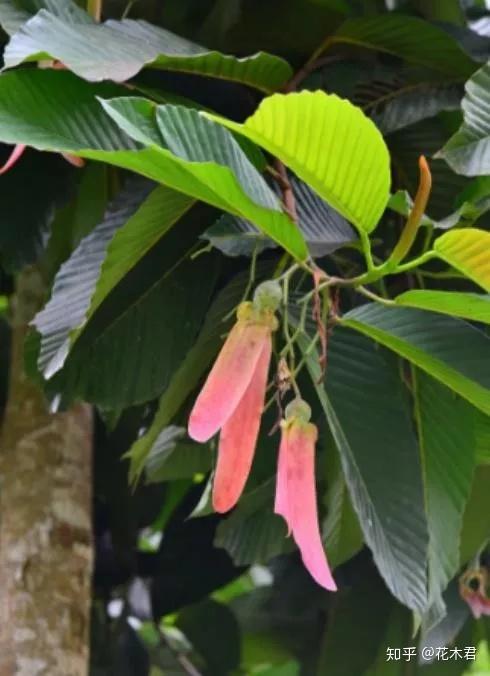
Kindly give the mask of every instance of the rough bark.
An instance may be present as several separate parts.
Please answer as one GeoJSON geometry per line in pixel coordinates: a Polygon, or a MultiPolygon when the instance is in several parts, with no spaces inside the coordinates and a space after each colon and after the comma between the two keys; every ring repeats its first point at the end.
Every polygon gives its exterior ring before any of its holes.
{"type": "Polygon", "coordinates": [[[0,676],[85,676],[88,672],[89,650],[88,644],[92,562],[91,519],[91,483],[92,423],[90,407],[80,404],[65,412],[52,414],[39,387],[25,375],[23,364],[23,346],[28,323],[42,302],[44,289],[38,269],[30,268],[19,275],[16,297],[13,306],[12,353],[8,403],[3,423],[0,456],[0,676]]]}

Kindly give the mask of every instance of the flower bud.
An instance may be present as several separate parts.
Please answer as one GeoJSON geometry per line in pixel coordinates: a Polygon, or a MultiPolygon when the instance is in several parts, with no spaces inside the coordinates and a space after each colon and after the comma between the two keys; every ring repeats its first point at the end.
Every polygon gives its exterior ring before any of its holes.
{"type": "Polygon", "coordinates": [[[282,290],[280,284],[274,280],[269,280],[260,284],[255,290],[253,303],[256,309],[260,311],[268,310],[274,312],[280,305],[282,298],[282,290]]]}
{"type": "Polygon", "coordinates": [[[303,423],[309,423],[311,416],[311,408],[308,403],[298,397],[293,400],[286,406],[285,413],[285,417],[287,421],[294,418],[303,423]]]}

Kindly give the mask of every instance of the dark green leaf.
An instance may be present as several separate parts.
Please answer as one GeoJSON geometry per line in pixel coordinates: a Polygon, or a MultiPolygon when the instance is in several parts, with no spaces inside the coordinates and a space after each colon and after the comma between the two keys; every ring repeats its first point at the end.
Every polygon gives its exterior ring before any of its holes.
{"type": "MultiPolygon", "coordinates": [[[[79,337],[63,367],[48,383],[50,389],[62,392],[65,399],[80,398],[97,404],[103,408],[121,408],[150,400],[160,395],[168,386],[176,370],[184,360],[194,341],[204,317],[217,274],[217,260],[209,256],[192,261],[185,261],[176,267],[174,262],[168,268],[168,258],[175,249],[175,242],[165,236],[140,262],[111,293],[90,320],[79,337]]],[[[186,240],[180,236],[179,246],[183,248],[186,240]]],[[[188,226],[186,236],[192,234],[188,226]]]]}
{"type": "Polygon", "coordinates": [[[240,665],[241,651],[241,637],[238,623],[232,611],[225,605],[212,600],[206,600],[198,604],[187,608],[179,613],[176,624],[189,640],[198,653],[205,659],[207,676],[226,676],[234,671],[240,665]]]}
{"type": "Polygon", "coordinates": [[[490,99],[490,65],[488,64],[477,71],[465,85],[465,95],[462,102],[464,121],[461,127],[449,140],[438,155],[444,158],[455,172],[468,176],[486,175],[490,174],[490,115],[489,111],[490,99]]]}
{"type": "Polygon", "coordinates": [[[236,565],[261,564],[268,563],[272,557],[279,555],[292,549],[291,541],[287,537],[287,530],[284,520],[273,513],[274,482],[272,480],[243,496],[238,506],[226,520],[221,523],[217,530],[215,544],[226,549],[236,565]]]}
{"type": "MultiPolygon", "coordinates": [[[[79,329],[86,323],[92,297],[95,291],[108,246],[117,231],[124,225],[130,229],[136,214],[136,226],[146,224],[138,220],[139,209],[153,186],[148,182],[138,181],[126,187],[109,207],[104,219],[88,236],[84,238],[68,260],[61,266],[55,279],[50,300],[42,311],[38,313],[33,323],[41,335],[41,346],[39,358],[39,368],[49,378],[62,367],[70,348],[72,331],[79,329]],[[80,278],[80,268],[85,273],[80,278]]],[[[162,191],[165,198],[167,189],[161,188],[155,191],[155,195],[162,191]]],[[[134,263],[139,259],[135,256],[134,263]]]]}
{"type": "Polygon", "coordinates": [[[474,61],[465,53],[456,40],[440,27],[415,17],[398,14],[387,14],[377,17],[348,19],[332,37],[327,39],[327,43],[345,43],[389,53],[402,58],[411,63],[418,64],[449,75],[462,78],[469,77],[476,67],[474,61]]]}
{"type": "Polygon", "coordinates": [[[473,407],[446,388],[422,372],[414,372],[416,418],[418,423],[419,443],[423,468],[429,532],[429,595],[433,603],[440,607],[440,615],[444,617],[444,607],[442,603],[442,593],[459,568],[459,553],[460,535],[465,508],[470,492],[475,464],[475,439],[473,407]]]}
{"type": "Polygon", "coordinates": [[[46,246],[56,208],[66,201],[73,187],[74,171],[63,159],[54,155],[42,154],[31,151],[25,153],[14,168],[0,177],[0,202],[2,206],[0,216],[0,255],[3,268],[13,272],[23,265],[35,262],[46,246]],[[29,186],[29,197],[26,199],[26,186],[29,186]]]}
{"type": "Polygon", "coordinates": [[[317,672],[318,676],[325,674],[329,676],[351,676],[364,673],[374,660],[387,628],[393,600],[380,578],[368,569],[352,587],[338,592],[324,638],[317,672]]]}
{"type": "Polygon", "coordinates": [[[470,497],[465,511],[463,525],[461,533],[460,557],[461,565],[467,564],[481,549],[490,540],[490,492],[488,488],[490,484],[490,466],[486,465],[477,467],[474,477],[470,497]]]}
{"type": "Polygon", "coordinates": [[[440,112],[446,110],[459,110],[460,102],[462,94],[459,85],[442,85],[419,82],[395,87],[378,95],[374,100],[363,106],[364,110],[374,121],[384,134],[388,134],[436,115],[440,112]]]}
{"type": "Polygon", "coordinates": [[[361,529],[348,492],[348,488],[343,474],[339,455],[336,449],[332,449],[327,455],[327,472],[328,490],[325,500],[327,515],[323,523],[323,537],[330,565],[334,568],[348,560],[361,549],[364,543],[361,529]]]}
{"type": "MultiPolygon", "coordinates": [[[[321,257],[331,253],[337,249],[356,240],[356,235],[345,219],[341,216],[323,200],[305,183],[291,175],[290,180],[295,199],[299,226],[312,257],[321,257]]],[[[275,245],[270,239],[266,238],[249,222],[226,214],[218,220],[203,236],[214,246],[229,256],[249,255],[275,245]]]]}
{"type": "Polygon", "coordinates": [[[342,324],[369,336],[410,361],[458,393],[484,412],[490,414],[490,338],[466,322],[440,314],[410,308],[396,307],[388,307],[374,303],[365,305],[348,312],[342,319],[342,324]]]}
{"type": "Polygon", "coordinates": [[[166,390],[160,398],[159,406],[150,428],[132,446],[128,454],[131,460],[130,477],[133,482],[137,480],[143,470],[147,457],[158,437],[164,428],[171,424],[174,417],[197,384],[222,344],[222,337],[231,325],[222,321],[240,301],[247,283],[246,275],[239,275],[226,286],[216,298],[206,315],[206,321],[198,338],[193,346],[189,351],[185,360],[176,370],[166,390]]]}
{"type": "Polygon", "coordinates": [[[208,446],[182,441],[185,436],[185,429],[174,426],[169,426],[162,431],[154,444],[146,461],[145,468],[145,474],[149,483],[156,483],[164,481],[192,478],[196,473],[207,473],[211,469],[212,453],[208,446]]]}
{"type": "MultiPolygon", "coordinates": [[[[320,370],[316,354],[310,354],[307,364],[340,454],[344,474],[366,543],[371,548],[376,565],[392,593],[408,607],[422,611],[426,606],[426,563],[428,540],[420,463],[408,407],[398,375],[396,364],[388,360],[388,355],[379,351],[373,343],[345,329],[337,328],[330,339],[328,369],[326,384],[328,392],[319,384],[320,370]]],[[[304,351],[309,341],[303,337],[300,345],[304,351]]]]}

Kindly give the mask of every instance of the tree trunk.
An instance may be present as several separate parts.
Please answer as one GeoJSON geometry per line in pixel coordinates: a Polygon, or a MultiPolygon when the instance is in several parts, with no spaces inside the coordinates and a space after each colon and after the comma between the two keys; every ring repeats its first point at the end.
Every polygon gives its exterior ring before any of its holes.
{"type": "Polygon", "coordinates": [[[19,275],[12,319],[12,353],[8,403],[3,424],[0,459],[0,676],[87,676],[89,660],[89,624],[92,564],[91,507],[92,419],[90,407],[80,404],[63,413],[50,414],[41,389],[25,375],[23,364],[23,346],[28,324],[44,300],[44,287],[41,276],[36,268],[29,268],[19,275]]]}

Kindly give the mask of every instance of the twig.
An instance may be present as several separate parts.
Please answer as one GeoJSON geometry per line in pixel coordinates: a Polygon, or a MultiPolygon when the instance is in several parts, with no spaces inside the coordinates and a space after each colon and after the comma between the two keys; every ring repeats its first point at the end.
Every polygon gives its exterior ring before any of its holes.
{"type": "Polygon", "coordinates": [[[316,70],[326,65],[342,60],[341,56],[337,55],[335,56],[331,56],[309,60],[297,71],[284,87],[284,92],[288,93],[296,90],[301,83],[311,74],[316,70]]]}
{"type": "Polygon", "coordinates": [[[298,223],[298,219],[295,199],[292,187],[288,177],[285,165],[280,160],[276,158],[274,162],[277,175],[273,174],[275,177],[282,192],[284,208],[290,217],[297,226],[298,223]]]}

